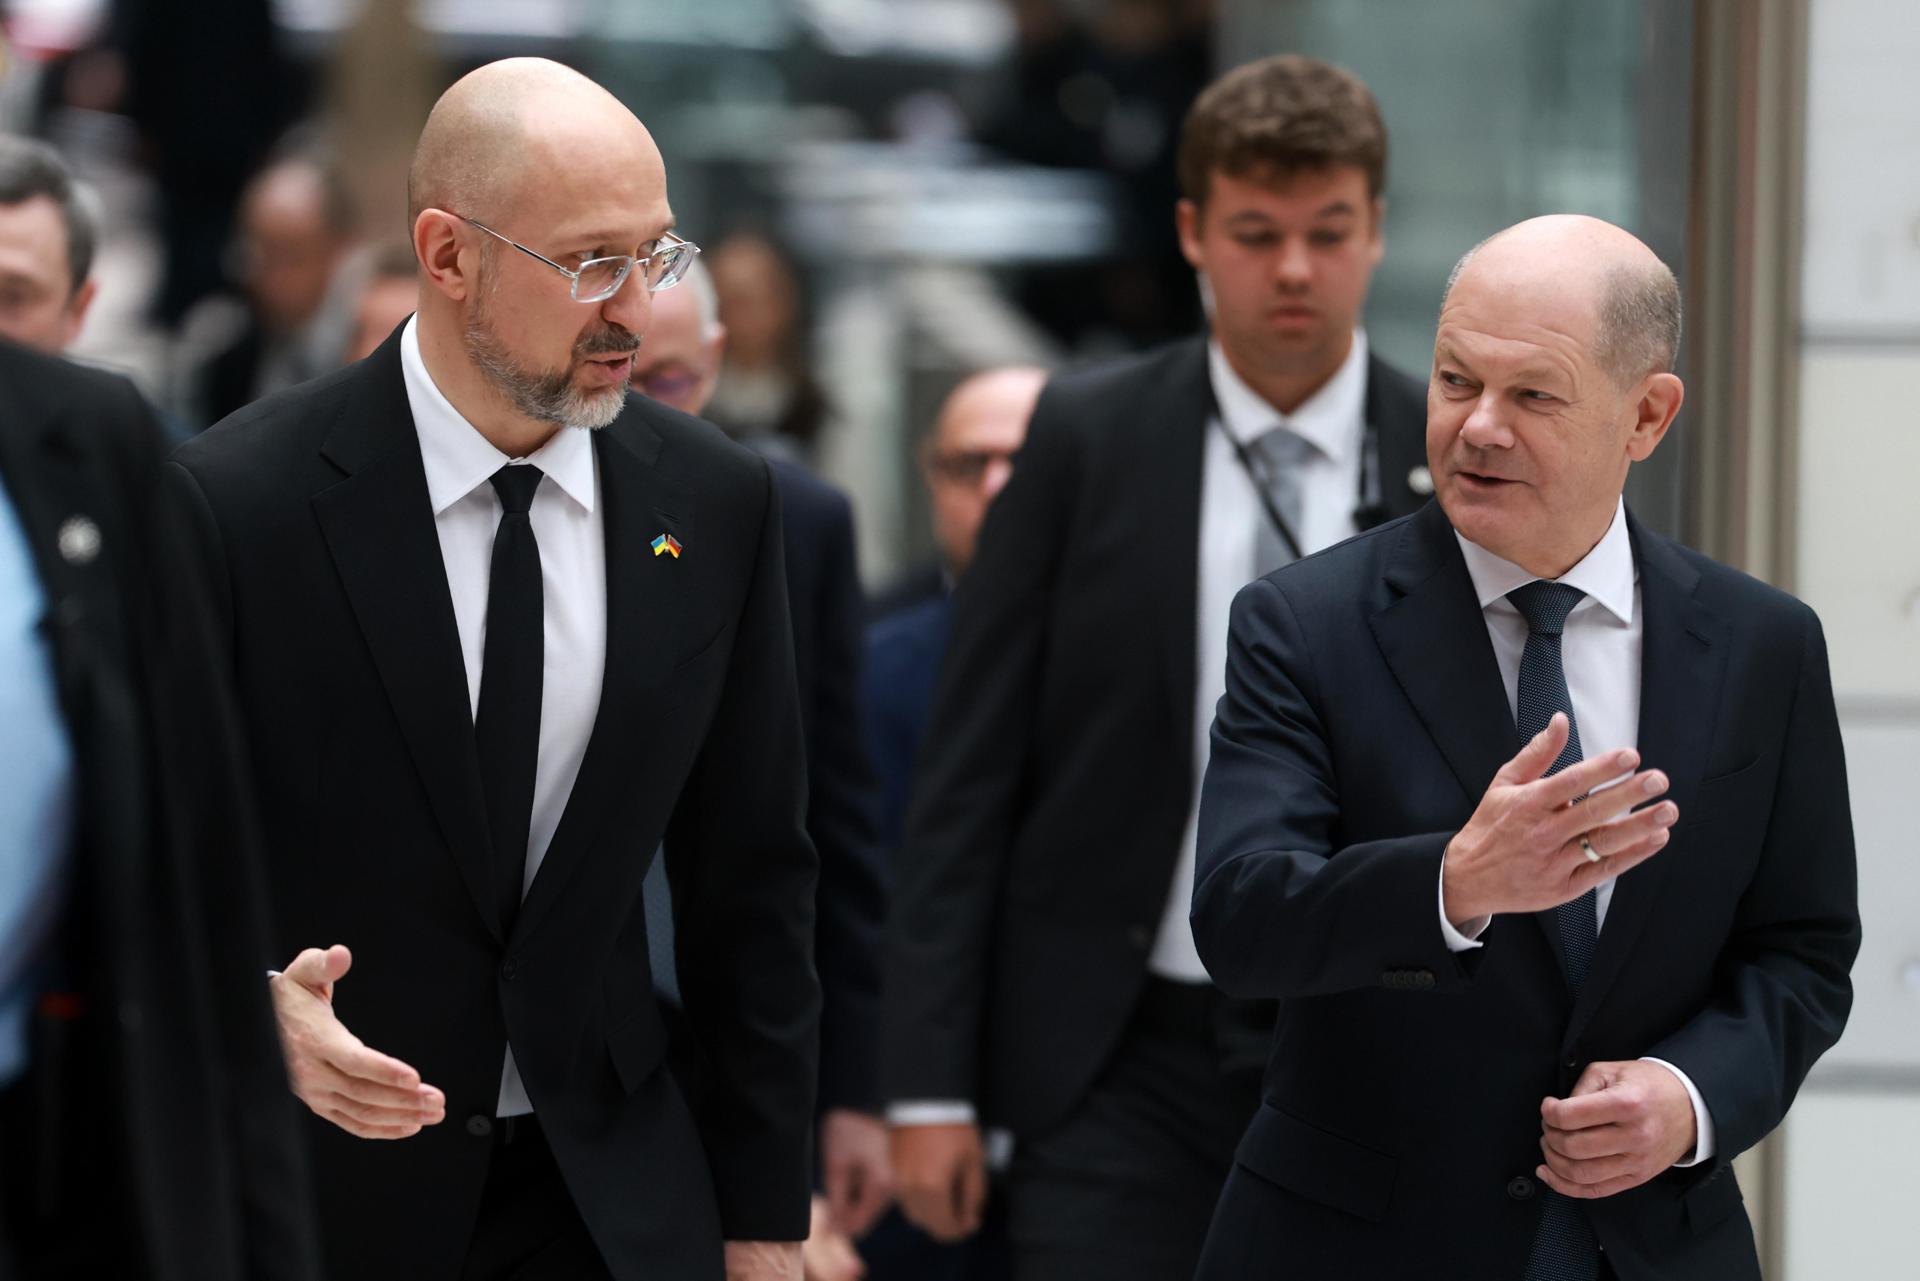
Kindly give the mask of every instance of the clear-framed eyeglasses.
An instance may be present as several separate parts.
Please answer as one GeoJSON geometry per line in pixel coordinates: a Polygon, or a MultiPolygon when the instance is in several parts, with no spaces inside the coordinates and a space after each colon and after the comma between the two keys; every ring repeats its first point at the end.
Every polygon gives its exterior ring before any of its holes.
{"type": "Polygon", "coordinates": [[[455,214],[470,225],[570,278],[572,298],[579,303],[598,303],[613,297],[624,285],[637,266],[643,268],[643,276],[650,294],[671,288],[682,280],[700,250],[696,244],[669,231],[658,241],[652,253],[645,256],[620,255],[588,259],[575,271],[469,217],[455,214]]]}

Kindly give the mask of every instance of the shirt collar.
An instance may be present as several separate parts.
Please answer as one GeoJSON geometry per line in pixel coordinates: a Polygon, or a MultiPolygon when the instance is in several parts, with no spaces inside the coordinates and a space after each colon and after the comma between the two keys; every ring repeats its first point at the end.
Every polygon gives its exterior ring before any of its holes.
{"type": "MultiPolygon", "coordinates": [[[[407,321],[401,337],[401,362],[408,400],[419,440],[432,510],[436,517],[486,483],[498,469],[514,462],[476,430],[441,392],[425,365],[419,343],[416,316],[407,321]]],[[[594,461],[589,428],[562,428],[523,461],[538,466],[569,498],[589,513],[595,509],[596,494],[594,461]]]]}
{"type": "MultiPolygon", "coordinates": [[[[1619,500],[1609,530],[1583,559],[1555,581],[1577,588],[1626,624],[1631,624],[1634,616],[1634,587],[1638,577],[1624,514],[1624,500],[1619,500]]],[[[1504,599],[1507,594],[1539,577],[1467,540],[1455,531],[1482,610],[1504,599]]]]}
{"type": "Polygon", "coordinates": [[[1334,375],[1290,415],[1283,415],[1234,371],[1216,338],[1208,341],[1210,377],[1220,422],[1232,438],[1246,445],[1275,428],[1285,428],[1303,437],[1329,459],[1339,463],[1357,448],[1363,429],[1368,342],[1364,330],[1355,329],[1349,353],[1334,375]]]}

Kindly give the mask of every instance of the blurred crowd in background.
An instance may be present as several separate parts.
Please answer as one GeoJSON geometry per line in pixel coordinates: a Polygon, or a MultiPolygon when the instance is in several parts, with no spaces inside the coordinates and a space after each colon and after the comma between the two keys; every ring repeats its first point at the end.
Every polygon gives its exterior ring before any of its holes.
{"type": "Polygon", "coordinates": [[[725,0],[707,4],[334,2],[299,0],[16,0],[6,6],[7,74],[0,86],[0,126],[51,143],[82,181],[81,208],[94,229],[86,292],[71,294],[69,354],[131,374],[185,437],[257,398],[364,356],[411,311],[413,261],[404,219],[404,166],[431,103],[459,73],[501,54],[538,51],[571,62],[622,94],[661,141],[681,228],[703,245],[728,342],[708,416],[742,436],[775,437],[851,491],[862,516],[862,576],[879,588],[926,567],[933,554],[913,443],[949,389],[974,368],[1119,353],[1192,330],[1200,304],[1171,232],[1176,124],[1211,69],[1215,18],[1207,0],[1035,0],[886,4],[725,0]]]}

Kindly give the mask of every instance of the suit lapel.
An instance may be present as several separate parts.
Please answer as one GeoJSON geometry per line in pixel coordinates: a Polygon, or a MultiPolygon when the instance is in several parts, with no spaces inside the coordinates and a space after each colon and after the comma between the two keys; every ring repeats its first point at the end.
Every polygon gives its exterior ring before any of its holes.
{"type": "MultiPolygon", "coordinates": [[[[1173,759],[1191,760],[1193,749],[1199,574],[1198,555],[1205,448],[1214,402],[1208,370],[1206,340],[1202,338],[1183,343],[1172,355],[1167,374],[1147,404],[1125,408],[1128,414],[1138,413],[1149,428],[1145,462],[1152,470],[1153,511],[1158,515],[1140,543],[1143,576],[1159,606],[1157,624],[1178,751],[1173,759]]],[[[1138,512],[1111,511],[1108,519],[1138,520],[1138,512]]]]}
{"type": "Polygon", "coordinates": [[[660,663],[674,655],[677,625],[686,611],[675,607],[674,591],[688,580],[677,557],[654,555],[650,540],[666,532],[688,545],[697,546],[691,495],[666,483],[656,465],[662,443],[643,421],[635,427],[618,426],[594,433],[606,554],[606,652],[601,699],[586,750],[559,825],[514,923],[514,938],[525,938],[544,918],[620,803],[631,796],[644,770],[646,739],[663,728],[634,712],[647,687],[660,679],[660,663]]]}
{"type": "MultiPolygon", "coordinates": [[[[1645,531],[1629,512],[1628,523],[1639,572],[1643,617],[1639,749],[1645,768],[1659,768],[1670,776],[1667,797],[1679,806],[1683,828],[1703,775],[1720,700],[1727,650],[1727,631],[1721,619],[1692,597],[1699,575],[1666,540],[1645,531]]],[[[1597,941],[1593,963],[1569,1025],[1568,1040],[1578,1037],[1636,945],[1676,859],[1685,857],[1685,843],[1675,840],[1660,853],[1619,878],[1597,941]]]]}
{"type": "Polygon", "coordinates": [[[1447,519],[1437,503],[1431,503],[1402,527],[1384,578],[1400,597],[1370,620],[1384,658],[1472,804],[1477,804],[1497,771],[1518,750],[1518,737],[1475,590],[1447,519]]]}
{"type": "Polygon", "coordinates": [[[491,852],[462,650],[432,512],[418,440],[406,395],[397,336],[364,364],[358,390],[324,445],[321,453],[347,475],[312,498],[313,509],[443,835],[487,929],[499,936],[491,852]]]}
{"type": "Polygon", "coordinates": [[[1370,354],[1365,400],[1364,417],[1376,444],[1380,506],[1371,512],[1362,511],[1362,525],[1376,524],[1413,513],[1428,503],[1433,491],[1426,464],[1424,395],[1418,384],[1370,354]],[[1416,478],[1424,478],[1424,483],[1416,487],[1416,478]]]}
{"type": "Polygon", "coordinates": [[[98,511],[98,481],[91,475],[83,432],[60,404],[48,402],[26,378],[11,379],[8,429],[0,431],[0,471],[38,573],[47,607],[43,625],[51,651],[59,700],[70,724],[82,724],[104,645],[120,645],[120,601],[108,568],[126,550],[111,545],[112,530],[125,529],[114,513],[98,511]]]}

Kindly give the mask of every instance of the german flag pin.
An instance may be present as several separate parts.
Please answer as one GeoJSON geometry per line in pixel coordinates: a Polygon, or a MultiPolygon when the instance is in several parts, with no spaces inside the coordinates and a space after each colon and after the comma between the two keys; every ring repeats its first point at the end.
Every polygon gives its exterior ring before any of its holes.
{"type": "Polygon", "coordinates": [[[663,533],[652,540],[651,546],[653,553],[656,557],[663,554],[669,554],[676,559],[680,557],[683,547],[679,540],[670,534],[663,533]]]}

